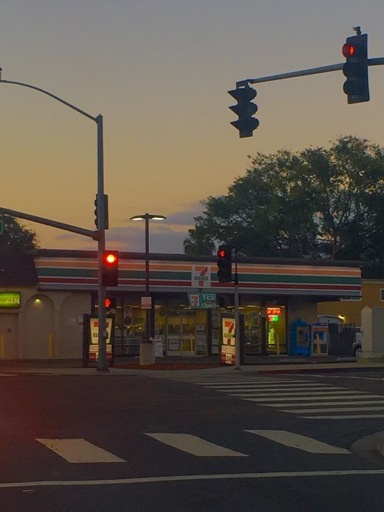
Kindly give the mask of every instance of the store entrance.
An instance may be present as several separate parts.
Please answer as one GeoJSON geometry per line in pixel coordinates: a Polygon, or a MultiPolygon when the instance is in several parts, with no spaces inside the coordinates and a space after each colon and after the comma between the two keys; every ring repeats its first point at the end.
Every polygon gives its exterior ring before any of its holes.
{"type": "Polygon", "coordinates": [[[252,358],[252,356],[267,355],[278,355],[287,353],[286,313],[286,306],[279,306],[271,305],[263,306],[255,304],[245,306],[241,313],[244,317],[244,351],[245,357],[252,358]]]}
{"type": "Polygon", "coordinates": [[[194,310],[177,310],[169,313],[166,318],[166,354],[172,356],[195,356],[195,329],[196,319],[194,310]]]}
{"type": "Polygon", "coordinates": [[[266,307],[266,337],[267,353],[274,355],[287,354],[286,319],[285,306],[266,307]]]}

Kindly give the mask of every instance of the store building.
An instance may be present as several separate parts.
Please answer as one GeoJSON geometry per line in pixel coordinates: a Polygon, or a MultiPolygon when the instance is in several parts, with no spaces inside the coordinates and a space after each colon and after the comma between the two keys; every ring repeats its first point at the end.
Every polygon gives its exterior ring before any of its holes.
{"type": "MultiPolygon", "coordinates": [[[[82,358],[83,314],[97,315],[97,253],[92,251],[52,250],[37,250],[33,255],[24,257],[24,263],[9,266],[9,262],[0,262],[4,268],[0,275],[0,358],[15,359],[56,358],[82,358]],[[1,297],[11,292],[18,298],[14,304],[5,305],[1,297]]],[[[308,322],[316,321],[318,302],[361,296],[361,267],[350,262],[333,262],[305,260],[259,259],[240,260],[237,265],[238,279],[239,307],[244,319],[245,341],[248,352],[255,354],[283,354],[289,352],[289,326],[299,318],[308,322]]],[[[234,313],[234,283],[219,284],[217,277],[217,256],[194,257],[183,255],[149,254],[149,283],[154,311],[153,331],[156,339],[162,341],[164,353],[170,356],[195,356],[219,353],[221,315],[234,313]]],[[[145,312],[141,301],[146,284],[145,255],[141,253],[119,253],[119,285],[106,291],[114,307],[115,323],[115,354],[124,356],[136,355],[145,329],[145,312]]]]}

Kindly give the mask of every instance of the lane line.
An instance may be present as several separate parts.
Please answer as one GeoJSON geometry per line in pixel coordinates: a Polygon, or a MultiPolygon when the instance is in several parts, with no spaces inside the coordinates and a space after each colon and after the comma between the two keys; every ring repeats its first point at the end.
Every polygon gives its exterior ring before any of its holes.
{"type": "Polygon", "coordinates": [[[296,472],[272,472],[250,473],[219,474],[199,475],[185,475],[167,476],[115,479],[98,480],[38,481],[0,483],[0,489],[15,488],[42,487],[85,486],[118,485],[128,485],[154,483],[158,483],[196,481],[253,479],[296,478],[340,477],[349,476],[384,476],[384,469],[372,469],[364,470],[359,470],[300,471],[296,472]]]}
{"type": "Polygon", "coordinates": [[[41,443],[64,459],[71,463],[105,463],[126,462],[126,461],[103,449],[83,439],[50,439],[36,438],[37,441],[41,443]]]}
{"type": "Polygon", "coordinates": [[[283,445],[311,453],[322,454],[350,454],[351,452],[346,449],[330,445],[307,436],[296,434],[292,432],[281,430],[244,430],[247,432],[266,438],[283,445]]]}
{"type": "Polygon", "coordinates": [[[215,444],[193,435],[188,434],[160,433],[147,433],[145,434],[163,443],[196,456],[205,457],[248,457],[248,455],[228,449],[228,448],[215,444]]]}

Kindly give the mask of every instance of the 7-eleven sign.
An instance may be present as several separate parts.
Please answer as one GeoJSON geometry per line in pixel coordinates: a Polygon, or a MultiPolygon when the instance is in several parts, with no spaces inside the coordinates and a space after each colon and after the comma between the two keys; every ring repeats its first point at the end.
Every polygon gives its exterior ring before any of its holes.
{"type": "Polygon", "coordinates": [[[236,361],[236,329],[235,318],[222,317],[222,338],[220,358],[221,364],[235,365],[236,361]]]}

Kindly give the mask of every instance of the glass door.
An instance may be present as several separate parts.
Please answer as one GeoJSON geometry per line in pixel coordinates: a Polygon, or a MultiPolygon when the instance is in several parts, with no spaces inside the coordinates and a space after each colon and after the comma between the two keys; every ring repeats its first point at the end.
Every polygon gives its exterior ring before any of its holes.
{"type": "Polygon", "coordinates": [[[167,315],[166,330],[166,349],[167,355],[174,356],[195,356],[195,315],[194,311],[186,311],[180,310],[178,311],[174,311],[167,315]]]}

